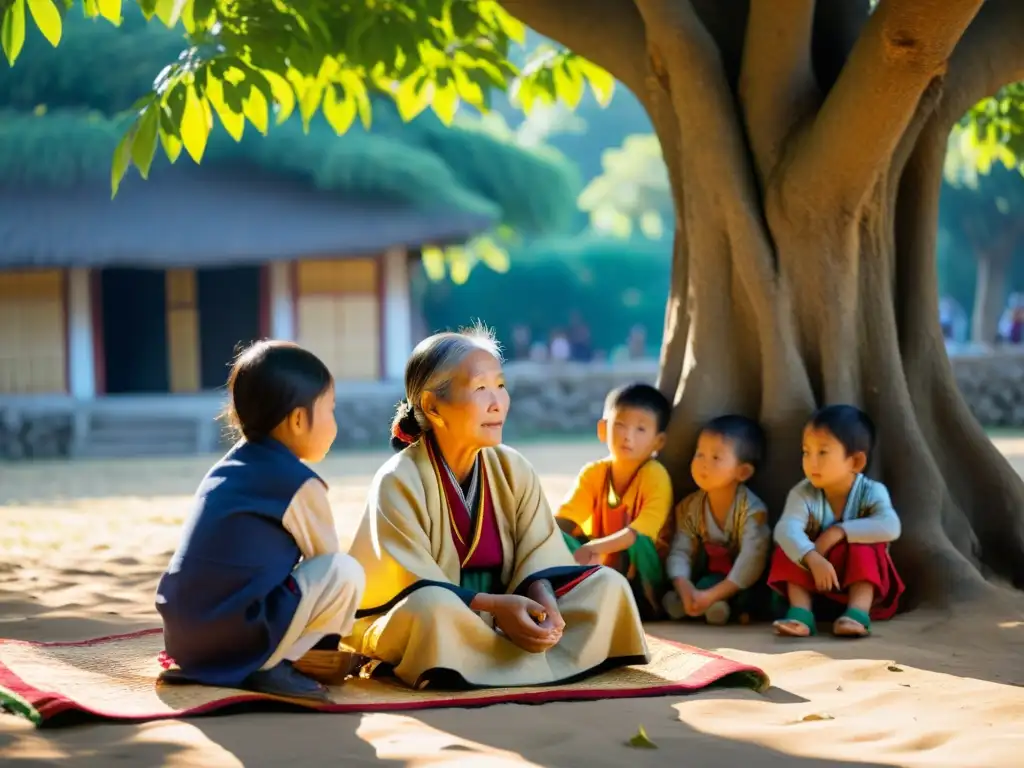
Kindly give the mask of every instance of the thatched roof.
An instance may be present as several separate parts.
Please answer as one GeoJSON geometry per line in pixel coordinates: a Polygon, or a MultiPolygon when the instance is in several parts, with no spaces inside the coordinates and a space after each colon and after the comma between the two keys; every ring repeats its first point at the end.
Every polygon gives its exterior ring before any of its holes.
{"type": "Polygon", "coordinates": [[[121,29],[68,15],[62,45],[55,51],[35,35],[12,71],[0,64],[0,243],[0,267],[42,264],[182,263],[190,257],[203,262],[356,253],[397,244],[413,245],[461,241],[502,221],[528,234],[558,231],[571,221],[579,177],[561,156],[543,151],[528,151],[471,126],[445,127],[431,113],[405,125],[388,99],[376,103],[371,131],[356,126],[340,138],[321,120],[304,135],[297,117],[262,137],[249,125],[242,141],[236,144],[219,126],[211,135],[201,168],[194,166],[184,153],[174,168],[159,155],[148,180],[127,179],[114,202],[109,201],[109,171],[113,150],[126,125],[116,114],[147,88],[150,78],[181,46],[180,37],[157,24],[145,25],[128,5],[121,29]],[[170,229],[173,238],[160,242],[154,233],[170,229]]]}

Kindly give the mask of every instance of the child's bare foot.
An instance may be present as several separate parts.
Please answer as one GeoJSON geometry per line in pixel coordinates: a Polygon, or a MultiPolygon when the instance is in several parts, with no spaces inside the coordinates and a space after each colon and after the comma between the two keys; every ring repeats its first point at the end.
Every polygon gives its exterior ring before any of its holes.
{"type": "Polygon", "coordinates": [[[722,601],[718,601],[709,606],[705,613],[705,621],[710,625],[721,626],[727,624],[729,620],[731,611],[728,603],[722,601]]]}
{"type": "Polygon", "coordinates": [[[816,634],[815,618],[812,612],[804,608],[790,607],[785,617],[774,622],[773,627],[777,635],[792,637],[808,637],[816,634]]]}
{"type": "Polygon", "coordinates": [[[837,637],[858,638],[867,637],[870,633],[870,618],[868,614],[856,608],[848,608],[834,623],[833,628],[833,632],[837,637]]]}

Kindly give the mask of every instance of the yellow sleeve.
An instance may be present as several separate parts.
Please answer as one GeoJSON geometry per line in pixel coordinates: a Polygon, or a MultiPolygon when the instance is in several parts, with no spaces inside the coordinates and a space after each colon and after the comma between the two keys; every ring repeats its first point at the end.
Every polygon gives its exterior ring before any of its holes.
{"type": "Polygon", "coordinates": [[[638,479],[639,485],[637,491],[637,514],[630,526],[635,533],[646,536],[653,540],[657,540],[672,508],[673,494],[670,476],[662,464],[656,461],[649,461],[641,470],[638,479]]]}
{"type": "Polygon", "coordinates": [[[595,462],[585,466],[579,474],[573,486],[556,513],[556,517],[567,519],[581,527],[592,518],[603,484],[603,462],[595,462]]]}

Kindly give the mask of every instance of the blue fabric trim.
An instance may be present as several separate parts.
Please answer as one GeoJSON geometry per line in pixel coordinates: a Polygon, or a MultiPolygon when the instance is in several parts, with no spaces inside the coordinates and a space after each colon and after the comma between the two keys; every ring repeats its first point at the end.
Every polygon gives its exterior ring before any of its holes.
{"type": "Polygon", "coordinates": [[[515,594],[525,596],[529,588],[538,580],[546,580],[550,582],[553,589],[557,591],[562,586],[572,581],[587,572],[593,570],[595,566],[585,566],[576,565],[572,566],[559,566],[546,569],[536,572],[525,578],[515,590],[515,594]]]}

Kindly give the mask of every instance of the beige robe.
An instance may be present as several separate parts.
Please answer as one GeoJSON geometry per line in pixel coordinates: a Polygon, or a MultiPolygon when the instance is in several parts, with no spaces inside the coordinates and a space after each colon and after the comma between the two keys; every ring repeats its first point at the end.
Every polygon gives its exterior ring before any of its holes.
{"type": "MultiPolygon", "coordinates": [[[[557,602],[566,625],[561,641],[546,653],[529,654],[495,631],[489,615],[473,612],[457,592],[442,585],[459,586],[461,565],[453,542],[447,501],[426,447],[420,441],[393,457],[377,473],[350,553],[366,570],[366,589],[349,643],[362,653],[393,665],[398,678],[416,688],[429,684],[432,670],[457,672],[467,684],[488,687],[550,685],[611,664],[645,663],[650,658],[633,595],[623,575],[603,567],[560,596],[557,602]]],[[[536,472],[518,452],[503,446],[481,451],[491,496],[504,554],[500,578],[510,594],[536,573],[576,565],[555,522],[536,472]]]]}

